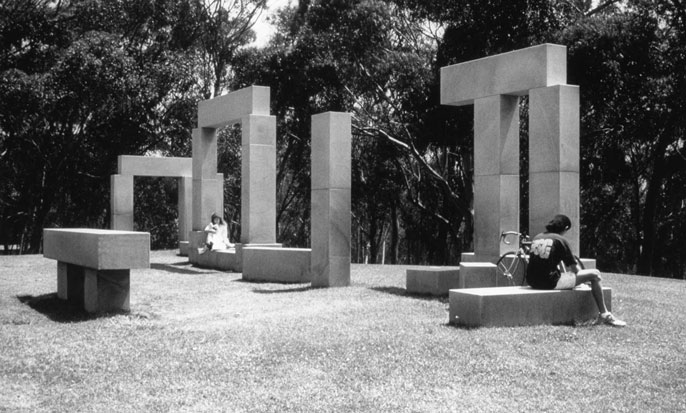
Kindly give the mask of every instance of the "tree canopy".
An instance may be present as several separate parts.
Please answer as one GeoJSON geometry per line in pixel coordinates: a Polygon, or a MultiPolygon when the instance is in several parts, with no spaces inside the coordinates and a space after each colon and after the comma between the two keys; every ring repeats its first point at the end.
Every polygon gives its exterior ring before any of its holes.
{"type": "MultiPolygon", "coordinates": [[[[439,67],[546,42],[562,44],[568,47],[568,83],[581,86],[582,255],[597,258],[600,269],[682,278],[686,275],[686,156],[684,145],[686,90],[686,5],[679,1],[493,0],[303,0],[272,15],[277,31],[264,48],[251,47],[255,18],[266,10],[265,0],[4,0],[0,5],[0,224],[3,244],[19,244],[22,252],[40,252],[44,226],[106,226],[109,221],[109,175],[115,173],[118,154],[188,156],[198,101],[253,84],[271,87],[272,113],[277,116],[277,241],[294,246],[309,246],[310,116],[323,111],[347,111],[353,113],[353,260],[364,262],[456,264],[472,242],[472,108],[450,108],[439,105],[439,67]]],[[[152,232],[154,248],[175,246],[175,184],[163,179],[139,179],[136,184],[136,227],[152,232]]],[[[220,131],[220,172],[225,173],[225,215],[232,223],[232,237],[240,233],[240,146],[236,127],[220,131]]],[[[526,168],[527,100],[522,98],[522,163],[526,168]]]]}

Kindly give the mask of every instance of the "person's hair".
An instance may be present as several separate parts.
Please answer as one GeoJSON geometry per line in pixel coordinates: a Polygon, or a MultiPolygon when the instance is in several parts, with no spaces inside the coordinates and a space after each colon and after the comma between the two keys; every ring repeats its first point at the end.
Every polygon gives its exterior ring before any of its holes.
{"type": "Polygon", "coordinates": [[[222,225],[226,225],[222,217],[220,216],[216,213],[212,213],[211,218],[211,223],[214,223],[214,219],[217,218],[219,219],[219,224],[222,225]]]}
{"type": "Polygon", "coordinates": [[[546,224],[546,231],[559,234],[566,230],[570,229],[572,225],[571,220],[567,216],[562,214],[557,214],[551,221],[546,224]]]}

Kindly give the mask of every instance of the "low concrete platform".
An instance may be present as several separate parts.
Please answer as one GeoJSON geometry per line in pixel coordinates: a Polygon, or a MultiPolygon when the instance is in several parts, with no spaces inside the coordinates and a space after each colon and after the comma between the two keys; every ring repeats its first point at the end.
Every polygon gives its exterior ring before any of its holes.
{"type": "MultiPolygon", "coordinates": [[[[495,327],[552,324],[571,324],[592,319],[598,315],[598,309],[590,290],[536,290],[529,287],[498,287],[494,288],[454,289],[449,291],[449,324],[472,327],[495,327]]],[[[606,287],[602,289],[607,308],[611,311],[611,289],[606,287]]]]}
{"type": "Polygon", "coordinates": [[[287,283],[307,283],[312,281],[312,275],[310,267],[311,263],[311,249],[307,248],[285,248],[263,247],[243,247],[242,252],[243,265],[242,272],[242,279],[248,281],[257,281],[287,283]]]}
{"type": "Polygon", "coordinates": [[[489,263],[480,263],[463,262],[460,267],[450,266],[433,266],[410,268],[406,270],[406,289],[408,293],[415,294],[422,294],[438,296],[447,296],[450,289],[473,288],[479,288],[495,286],[496,276],[496,265],[489,263]]]}
{"type": "Polygon", "coordinates": [[[84,307],[87,312],[100,312],[129,310],[130,278],[130,270],[136,268],[150,268],[150,233],[140,232],[76,228],[74,229],[45,229],[43,248],[45,258],[57,259],[57,294],[60,299],[68,300],[84,307]]]}

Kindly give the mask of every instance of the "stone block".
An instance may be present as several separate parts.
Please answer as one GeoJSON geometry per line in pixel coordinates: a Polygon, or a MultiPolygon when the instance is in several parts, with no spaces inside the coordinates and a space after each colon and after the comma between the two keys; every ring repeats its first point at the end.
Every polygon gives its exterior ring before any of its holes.
{"type": "Polygon", "coordinates": [[[63,262],[57,261],[57,294],[58,298],[65,300],[68,298],[68,290],[67,292],[68,284],[68,264],[63,262]]]}
{"type": "Polygon", "coordinates": [[[584,258],[579,258],[581,261],[585,269],[595,269],[597,268],[596,263],[596,259],[584,258]]]}
{"type": "Polygon", "coordinates": [[[231,92],[225,95],[219,96],[211,99],[200,101],[198,105],[198,126],[202,128],[220,128],[224,126],[237,123],[244,117],[250,114],[263,115],[269,115],[270,107],[270,88],[261,86],[250,86],[245,88],[231,92]]]}
{"type": "MultiPolygon", "coordinates": [[[[493,288],[459,289],[449,290],[449,324],[472,327],[503,327],[527,325],[556,324],[570,324],[591,319],[598,315],[598,309],[590,291],[568,290],[535,290],[528,287],[497,287],[493,288]]],[[[607,308],[611,310],[611,288],[602,288],[607,308]]]]}
{"type": "Polygon", "coordinates": [[[264,145],[248,145],[243,147],[241,201],[241,243],[274,243],[276,239],[276,154],[274,146],[264,145]]]}
{"type": "Polygon", "coordinates": [[[475,99],[496,95],[525,95],[532,89],[567,83],[566,46],[550,44],[539,45],[457,64],[441,68],[441,104],[458,106],[472,104],[475,99]]]}
{"type": "Polygon", "coordinates": [[[223,213],[223,180],[216,179],[216,174],[213,179],[209,179],[193,180],[192,190],[193,194],[193,205],[192,209],[193,219],[192,229],[198,231],[203,230],[206,225],[210,222],[212,212],[223,213]]]}
{"type": "Polygon", "coordinates": [[[209,251],[216,256],[215,266],[214,268],[225,271],[232,271],[239,272],[241,269],[240,262],[240,258],[235,248],[225,250],[209,251]]]}
{"type": "Polygon", "coordinates": [[[141,176],[164,177],[192,177],[192,158],[180,157],[156,157],[142,156],[120,155],[118,158],[118,171],[120,175],[141,176]]]}
{"type": "Polygon", "coordinates": [[[311,189],[351,189],[351,117],[350,113],[332,112],[327,112],[312,116],[311,134],[312,138],[311,189]]]}
{"type": "Polygon", "coordinates": [[[519,97],[498,95],[475,100],[474,105],[474,175],[520,175],[519,154],[519,97]]]}
{"type": "Polygon", "coordinates": [[[464,262],[460,264],[460,274],[458,280],[457,288],[483,288],[496,286],[496,265],[489,262],[464,262]]]}
{"type": "Polygon", "coordinates": [[[179,241],[178,247],[180,256],[188,256],[189,252],[189,241],[179,241]]]}
{"type": "Polygon", "coordinates": [[[62,262],[99,270],[104,269],[118,269],[149,268],[150,244],[150,233],[111,230],[79,228],[77,229],[44,229],[43,253],[46,258],[50,258],[62,262]]]}
{"type": "Polygon", "coordinates": [[[110,227],[115,230],[132,231],[134,227],[134,180],[133,176],[121,175],[111,175],[110,180],[110,227]]]}
{"type": "Polygon", "coordinates": [[[276,143],[276,117],[268,115],[249,115],[242,118],[241,124],[242,140],[242,146],[251,145],[265,145],[275,147],[276,143]]]}
{"type": "Polygon", "coordinates": [[[510,248],[500,242],[500,235],[502,231],[518,230],[519,226],[519,175],[492,175],[488,176],[474,176],[474,253],[479,257],[499,256],[510,248]]]}
{"type": "Polygon", "coordinates": [[[188,234],[192,229],[192,177],[180,177],[178,181],[178,238],[180,243],[188,241],[188,234]]]}
{"type": "Polygon", "coordinates": [[[580,131],[579,86],[559,85],[545,88],[534,89],[530,91],[529,110],[529,173],[540,172],[580,172],[580,156],[579,151],[580,131]]]}
{"type": "Polygon", "coordinates": [[[408,268],[406,271],[406,292],[413,294],[424,294],[438,296],[448,295],[448,291],[451,289],[459,288],[460,276],[460,267],[442,267],[433,266],[429,267],[408,268]]]}
{"type": "Polygon", "coordinates": [[[217,147],[216,130],[208,128],[197,128],[192,130],[192,174],[194,181],[202,179],[214,179],[217,172],[217,147]]]}
{"type": "Polygon", "coordinates": [[[351,242],[351,191],[344,189],[334,189],[330,190],[311,190],[311,240],[313,248],[313,253],[331,256],[350,256],[351,242]]]}
{"type": "Polygon", "coordinates": [[[539,172],[530,174],[529,179],[529,230],[532,235],[545,231],[545,225],[558,213],[567,215],[573,223],[572,228],[564,235],[569,241],[573,251],[579,252],[579,220],[580,216],[579,197],[579,172],[539,172]]]}
{"type": "Polygon", "coordinates": [[[312,270],[312,286],[317,288],[340,287],[350,286],[350,255],[344,256],[321,256],[315,257],[313,253],[311,266],[312,270]]]}
{"type": "Polygon", "coordinates": [[[130,270],[97,270],[86,268],[83,286],[83,305],[86,311],[91,313],[98,312],[125,311],[130,310],[130,302],[129,298],[130,284],[130,270]]]}
{"type": "Polygon", "coordinates": [[[302,248],[279,248],[257,247],[242,247],[242,259],[243,263],[242,274],[243,280],[285,283],[306,283],[312,281],[310,269],[311,250],[302,248]]]}

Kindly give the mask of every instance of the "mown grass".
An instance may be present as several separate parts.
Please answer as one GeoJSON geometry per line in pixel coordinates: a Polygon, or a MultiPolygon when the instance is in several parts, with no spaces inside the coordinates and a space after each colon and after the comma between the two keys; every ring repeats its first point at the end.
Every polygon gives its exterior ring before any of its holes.
{"type": "Polygon", "coordinates": [[[598,325],[463,329],[447,326],[447,300],[405,295],[405,266],[353,266],[351,288],[311,289],[307,286],[243,282],[238,274],[194,268],[171,252],[153,252],[151,269],[131,271],[131,313],[92,317],[56,300],[56,263],[41,256],[0,256],[0,411],[77,411],[81,412],[206,411],[304,412],[379,411],[397,412],[490,411],[686,411],[686,282],[609,274],[604,283],[613,288],[613,312],[630,324],[622,330],[598,325]]]}

